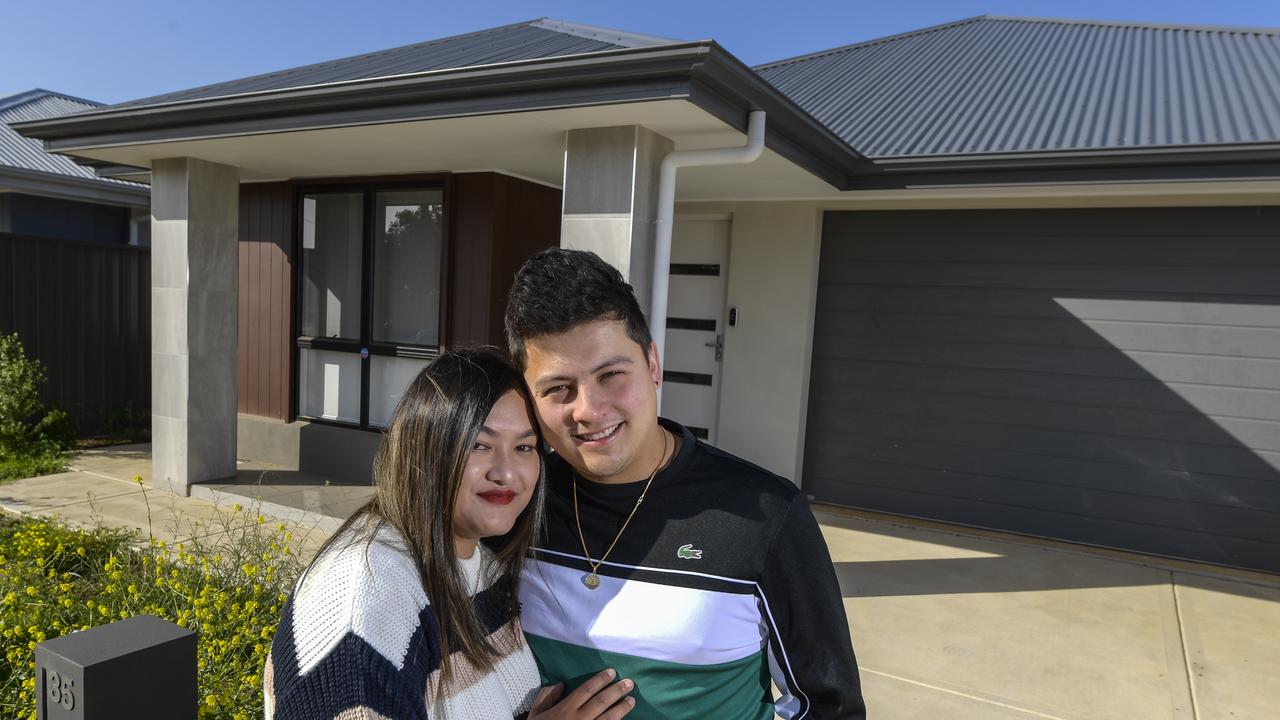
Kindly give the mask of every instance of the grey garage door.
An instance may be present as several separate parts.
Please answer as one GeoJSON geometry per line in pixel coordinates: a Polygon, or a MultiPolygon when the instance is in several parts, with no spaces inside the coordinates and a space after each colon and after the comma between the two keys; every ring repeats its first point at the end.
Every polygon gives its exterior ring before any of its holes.
{"type": "Polygon", "coordinates": [[[804,486],[818,501],[1280,573],[1280,208],[1096,210],[833,212],[825,216],[804,463],[804,486]]]}

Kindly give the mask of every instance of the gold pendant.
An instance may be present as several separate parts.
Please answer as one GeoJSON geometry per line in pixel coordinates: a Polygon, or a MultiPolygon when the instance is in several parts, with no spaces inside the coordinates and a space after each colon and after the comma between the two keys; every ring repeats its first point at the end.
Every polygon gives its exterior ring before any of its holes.
{"type": "Polygon", "coordinates": [[[600,584],[600,577],[594,572],[583,575],[582,580],[583,584],[589,589],[593,590],[598,588],[600,584]]]}

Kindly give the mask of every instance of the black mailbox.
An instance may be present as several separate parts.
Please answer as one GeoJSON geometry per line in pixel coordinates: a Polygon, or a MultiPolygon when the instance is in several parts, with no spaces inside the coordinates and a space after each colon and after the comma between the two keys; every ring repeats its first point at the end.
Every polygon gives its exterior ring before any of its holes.
{"type": "Polygon", "coordinates": [[[127,718],[134,720],[194,720],[197,716],[197,645],[195,633],[154,616],[142,615],[46,641],[35,647],[38,720],[113,720],[127,718]]]}

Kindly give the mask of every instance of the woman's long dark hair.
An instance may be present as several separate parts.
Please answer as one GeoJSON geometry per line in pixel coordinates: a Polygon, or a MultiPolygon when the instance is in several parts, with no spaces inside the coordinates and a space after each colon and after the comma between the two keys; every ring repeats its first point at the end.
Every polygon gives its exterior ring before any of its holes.
{"type": "MultiPolygon", "coordinates": [[[[504,358],[487,349],[449,349],[423,370],[406,390],[395,411],[374,460],[375,498],[354,513],[317,553],[317,559],[344,535],[350,541],[371,540],[383,524],[397,530],[416,562],[423,587],[439,625],[439,640],[442,661],[438,690],[442,693],[454,676],[450,655],[459,651],[478,672],[489,672],[501,655],[497,644],[518,647],[524,641],[514,624],[507,624],[513,638],[491,638],[474,611],[466,581],[455,553],[453,511],[468,458],[480,430],[498,398],[515,389],[525,401],[535,432],[539,429],[524,381],[504,358]]],[[[541,470],[529,505],[506,535],[486,542],[496,555],[498,581],[493,586],[512,617],[518,612],[517,594],[521,565],[542,526],[544,474],[541,470]]]]}

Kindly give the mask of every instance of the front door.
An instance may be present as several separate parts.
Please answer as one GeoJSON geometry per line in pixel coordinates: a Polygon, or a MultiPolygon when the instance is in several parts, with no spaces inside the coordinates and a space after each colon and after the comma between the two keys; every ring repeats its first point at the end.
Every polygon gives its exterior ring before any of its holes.
{"type": "Polygon", "coordinates": [[[670,271],[662,414],[687,426],[698,436],[712,443],[716,442],[725,317],[725,305],[730,221],[728,216],[688,216],[677,218],[673,228],[672,259],[670,271]]]}

